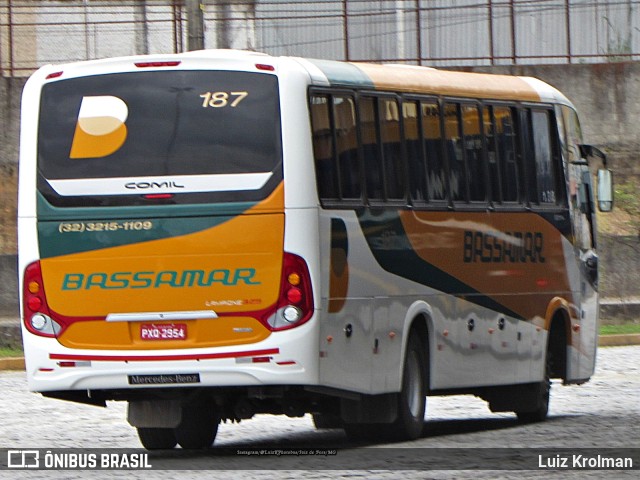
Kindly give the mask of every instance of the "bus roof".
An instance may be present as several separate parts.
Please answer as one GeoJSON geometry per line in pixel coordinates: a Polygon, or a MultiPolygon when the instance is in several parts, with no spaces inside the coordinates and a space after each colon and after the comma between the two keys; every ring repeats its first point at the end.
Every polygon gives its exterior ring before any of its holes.
{"type": "Polygon", "coordinates": [[[303,63],[311,64],[322,72],[325,79],[315,78],[313,83],[352,88],[367,88],[377,90],[395,91],[408,93],[442,95],[483,99],[508,100],[560,103],[570,105],[572,104],[562,93],[550,85],[536,78],[519,76],[451,71],[412,65],[388,65],[309,59],[303,63]]]}
{"type": "Polygon", "coordinates": [[[220,62],[231,69],[241,67],[245,63],[252,66],[257,62],[264,62],[282,67],[294,60],[307,71],[313,85],[369,89],[373,90],[482,99],[507,100],[558,103],[572,106],[571,102],[559,91],[547,83],[532,77],[441,70],[429,67],[401,64],[394,65],[289,57],[273,57],[264,53],[240,50],[220,50],[213,49],[171,54],[159,54],[105,59],[80,62],[63,65],[45,67],[45,69],[64,68],[71,76],[102,73],[106,70],[135,68],[133,62],[158,62],[180,60],[183,68],[196,69],[216,64],[220,62]]]}

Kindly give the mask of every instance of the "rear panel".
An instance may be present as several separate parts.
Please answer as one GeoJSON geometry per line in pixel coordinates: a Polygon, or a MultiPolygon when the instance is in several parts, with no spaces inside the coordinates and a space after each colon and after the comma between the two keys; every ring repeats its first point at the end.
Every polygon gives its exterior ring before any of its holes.
{"type": "Polygon", "coordinates": [[[268,315],[277,303],[283,263],[284,205],[278,81],[275,75],[237,71],[179,70],[170,68],[165,71],[140,71],[85,76],[45,83],[41,96],[37,158],[37,229],[41,272],[46,298],[58,342],[67,348],[123,350],[172,349],[234,345],[259,342],[269,336],[268,315]]]}

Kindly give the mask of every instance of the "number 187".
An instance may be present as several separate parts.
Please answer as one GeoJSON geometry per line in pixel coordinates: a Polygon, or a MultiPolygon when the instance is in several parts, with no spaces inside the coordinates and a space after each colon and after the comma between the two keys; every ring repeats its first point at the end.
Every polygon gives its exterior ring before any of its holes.
{"type": "Polygon", "coordinates": [[[202,105],[203,108],[213,107],[214,108],[221,108],[229,106],[233,108],[237,107],[240,102],[248,96],[248,91],[241,91],[229,92],[219,91],[217,92],[207,92],[200,95],[203,100],[202,105]]]}

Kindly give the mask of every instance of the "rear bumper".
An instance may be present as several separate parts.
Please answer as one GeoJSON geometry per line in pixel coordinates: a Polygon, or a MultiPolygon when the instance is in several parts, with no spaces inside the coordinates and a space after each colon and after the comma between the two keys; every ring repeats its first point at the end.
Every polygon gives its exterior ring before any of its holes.
{"type": "Polygon", "coordinates": [[[318,383],[318,340],[316,323],[313,319],[300,327],[282,332],[274,332],[265,340],[257,343],[205,349],[179,349],[132,351],[112,350],[91,350],[69,349],[59,344],[56,339],[35,336],[23,329],[26,368],[29,390],[39,392],[74,390],[100,390],[179,387],[211,387],[277,385],[312,385],[318,383]]]}

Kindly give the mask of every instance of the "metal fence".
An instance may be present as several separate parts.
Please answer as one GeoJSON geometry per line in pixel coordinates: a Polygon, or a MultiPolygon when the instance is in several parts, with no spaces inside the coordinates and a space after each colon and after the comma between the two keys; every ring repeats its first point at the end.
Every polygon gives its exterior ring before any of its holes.
{"type": "MultiPolygon", "coordinates": [[[[640,0],[324,0],[320,1],[232,0],[200,0],[205,22],[205,48],[245,48],[276,54],[336,59],[399,62],[443,66],[567,63],[592,63],[640,59],[640,0]]],[[[0,73],[4,76],[26,76],[40,65],[123,55],[180,52],[186,50],[188,21],[185,0],[0,0],[0,73]]]]}

